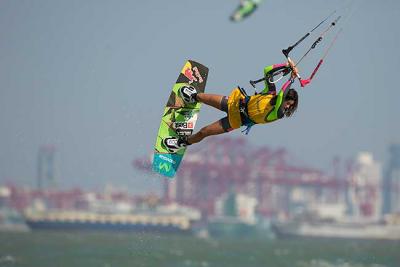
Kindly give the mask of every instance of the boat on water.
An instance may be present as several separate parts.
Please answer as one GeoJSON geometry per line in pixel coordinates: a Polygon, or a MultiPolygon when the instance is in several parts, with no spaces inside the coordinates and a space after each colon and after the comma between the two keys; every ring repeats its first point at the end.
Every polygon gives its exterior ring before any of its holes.
{"type": "Polygon", "coordinates": [[[126,213],[71,210],[46,210],[42,211],[32,210],[28,210],[24,213],[24,217],[27,224],[32,230],[97,230],[120,231],[160,232],[177,233],[189,233],[193,222],[200,218],[200,214],[195,211],[189,211],[182,208],[178,208],[174,210],[168,209],[159,209],[152,210],[138,210],[126,213]]]}
{"type": "Polygon", "coordinates": [[[394,220],[385,220],[378,222],[366,222],[354,220],[333,221],[313,220],[308,221],[302,220],[304,221],[279,222],[273,222],[271,226],[273,231],[278,238],[312,238],[341,239],[364,240],[385,240],[400,241],[400,225],[394,220]]]}

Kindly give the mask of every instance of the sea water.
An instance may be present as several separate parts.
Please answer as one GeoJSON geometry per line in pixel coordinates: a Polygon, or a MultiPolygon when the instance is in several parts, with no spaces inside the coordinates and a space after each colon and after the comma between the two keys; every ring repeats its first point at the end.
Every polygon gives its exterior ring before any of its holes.
{"type": "Polygon", "coordinates": [[[86,232],[52,232],[44,231],[27,233],[0,233],[0,266],[59,267],[69,266],[78,267],[121,267],[125,266],[136,267],[218,267],[228,266],[233,267],[400,267],[400,242],[366,241],[308,240],[286,240],[245,238],[237,239],[202,239],[192,236],[140,233],[86,232]]]}

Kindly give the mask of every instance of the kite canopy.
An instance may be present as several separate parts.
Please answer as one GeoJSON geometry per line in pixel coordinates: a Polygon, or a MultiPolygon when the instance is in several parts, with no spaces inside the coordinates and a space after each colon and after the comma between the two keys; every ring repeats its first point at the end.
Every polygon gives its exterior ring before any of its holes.
{"type": "Polygon", "coordinates": [[[231,20],[236,22],[241,21],[245,18],[251,15],[256,10],[258,6],[262,1],[263,0],[242,0],[240,4],[234,12],[230,17],[231,20]]]}

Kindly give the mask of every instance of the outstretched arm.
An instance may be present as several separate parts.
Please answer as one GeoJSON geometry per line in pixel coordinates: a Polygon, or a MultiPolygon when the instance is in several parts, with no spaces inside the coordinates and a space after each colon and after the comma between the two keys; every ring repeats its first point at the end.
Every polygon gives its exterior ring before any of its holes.
{"type": "Polygon", "coordinates": [[[276,64],[268,66],[264,68],[264,77],[265,87],[263,91],[260,93],[265,94],[267,94],[276,93],[276,89],[275,84],[270,82],[271,79],[273,82],[273,77],[275,76],[282,71],[287,72],[285,71],[289,71],[289,67],[288,63],[283,63],[281,64],[276,64]]]}

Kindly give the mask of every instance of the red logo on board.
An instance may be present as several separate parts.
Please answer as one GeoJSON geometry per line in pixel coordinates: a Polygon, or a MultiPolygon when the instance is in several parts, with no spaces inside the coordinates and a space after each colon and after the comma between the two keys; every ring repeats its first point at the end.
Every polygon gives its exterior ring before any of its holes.
{"type": "Polygon", "coordinates": [[[190,84],[194,81],[198,82],[197,81],[197,80],[195,76],[193,75],[193,71],[189,68],[187,68],[184,73],[184,74],[189,80],[189,84],[190,84]]]}
{"type": "Polygon", "coordinates": [[[196,82],[203,83],[203,78],[201,76],[199,71],[197,67],[194,67],[193,70],[191,68],[187,68],[184,72],[185,78],[186,76],[189,80],[189,84],[196,82]],[[193,72],[194,70],[194,74],[193,72]]]}

